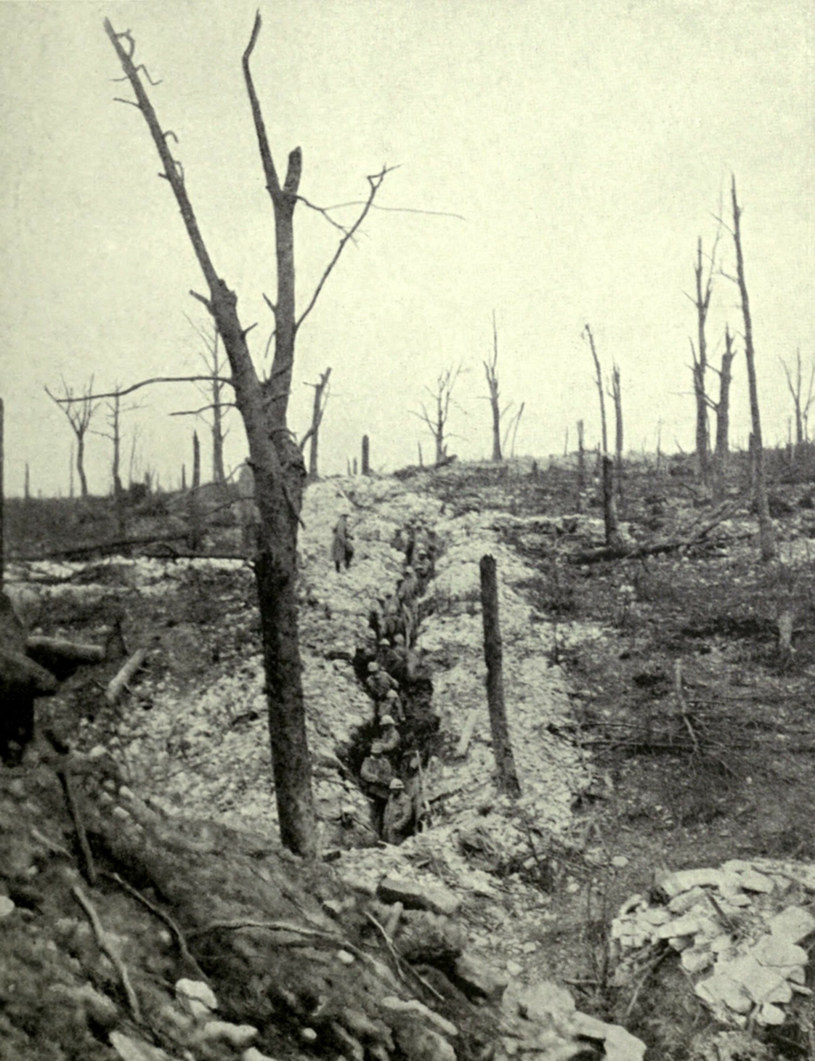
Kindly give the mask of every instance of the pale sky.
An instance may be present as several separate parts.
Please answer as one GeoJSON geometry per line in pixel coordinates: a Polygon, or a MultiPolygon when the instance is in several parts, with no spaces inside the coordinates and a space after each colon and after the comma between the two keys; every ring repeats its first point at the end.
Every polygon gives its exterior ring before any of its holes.
{"type": "MultiPolygon", "coordinates": [[[[689,301],[697,237],[712,246],[721,201],[729,221],[729,174],[737,176],[766,442],[784,442],[791,408],[779,360],[815,357],[813,266],[815,262],[815,22],[811,0],[533,0],[262,0],[263,27],[252,64],[279,170],[296,144],[303,149],[302,195],[325,207],[364,196],[366,175],[392,165],[375,210],[344,257],[299,335],[290,423],[298,435],[308,427],[313,381],[331,365],[332,390],[321,437],[321,471],[342,472],[368,432],[374,467],[386,470],[432,456],[431,436],[413,414],[443,368],[463,364],[450,424],[450,450],[467,459],[490,456],[490,428],[482,361],[491,351],[491,311],[497,312],[502,399],[526,404],[516,452],[541,456],[575,446],[575,420],[583,417],[590,445],[600,436],[592,362],[580,331],[590,321],[605,370],[621,366],[627,447],[654,450],[660,420],[664,448],[694,447],[689,338],[695,335],[695,309],[689,301]]],[[[20,494],[28,461],[33,492],[67,493],[71,435],[67,423],[42,390],[61,381],[107,390],[151,376],[195,372],[200,344],[184,314],[206,325],[205,311],[187,293],[204,285],[142,116],[112,97],[129,94],[102,22],[133,31],[137,58],[161,84],[150,92],[161,123],[175,132],[190,196],[219,274],[235,289],[260,362],[272,319],[262,295],[275,293],[273,229],[240,67],[257,4],[243,0],[107,3],[0,2],[0,29],[7,53],[2,69],[0,392],[6,403],[6,491],[20,494]]],[[[182,460],[190,464],[192,420],[167,414],[203,403],[189,383],[141,391],[123,422],[125,451],[138,427],[137,470],[153,469],[165,486],[178,485],[182,460]]],[[[336,244],[336,230],[300,204],[296,214],[298,297],[302,308],[336,244]]],[[[736,287],[722,276],[714,286],[708,341],[718,364],[725,321],[741,335],[736,287]]],[[[110,442],[91,436],[87,464],[92,493],[109,490],[110,442]]],[[[746,376],[740,342],[733,386],[735,444],[748,434],[746,376]]],[[[226,462],[237,465],[247,448],[234,411],[226,462]]],[[[721,233],[724,271],[734,272],[731,238],[721,233]]],[[[210,450],[206,426],[199,423],[207,469],[210,450]]]]}

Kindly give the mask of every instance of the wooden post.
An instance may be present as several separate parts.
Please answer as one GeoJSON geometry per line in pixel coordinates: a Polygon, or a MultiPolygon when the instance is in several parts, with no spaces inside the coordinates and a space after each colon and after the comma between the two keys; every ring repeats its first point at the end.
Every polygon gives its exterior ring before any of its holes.
{"type": "Polygon", "coordinates": [[[361,471],[362,475],[366,476],[370,476],[370,444],[369,437],[366,433],[362,438],[361,471]]]}
{"type": "Polygon", "coordinates": [[[484,633],[484,649],[487,672],[486,685],[494,756],[496,761],[497,784],[500,791],[513,797],[520,796],[520,786],[515,766],[506,716],[503,688],[502,659],[502,643],[500,631],[496,568],[495,558],[485,554],[480,561],[481,598],[484,633]]]}

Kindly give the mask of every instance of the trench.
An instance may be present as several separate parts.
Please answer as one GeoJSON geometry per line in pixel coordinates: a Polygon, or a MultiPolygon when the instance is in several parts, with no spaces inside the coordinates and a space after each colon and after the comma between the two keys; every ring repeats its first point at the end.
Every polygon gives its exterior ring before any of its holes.
{"type": "Polygon", "coordinates": [[[409,526],[397,532],[393,544],[404,552],[404,563],[392,593],[373,604],[369,612],[367,635],[356,647],[351,661],[356,680],[371,701],[371,717],[351,731],[350,740],[337,748],[335,753],[368,801],[371,825],[379,839],[398,843],[426,827],[429,817],[423,780],[430,759],[441,752],[440,719],[434,710],[432,671],[415,646],[420,623],[434,610],[426,592],[434,576],[438,547],[435,533],[409,526]],[[394,837],[383,820],[387,800],[384,787],[387,778],[400,780],[414,807],[410,823],[394,837]],[[384,751],[380,757],[388,766],[369,766],[377,742],[393,743],[393,736],[380,720],[392,716],[399,744],[384,751]],[[384,779],[380,782],[371,782],[372,771],[384,779]]]}

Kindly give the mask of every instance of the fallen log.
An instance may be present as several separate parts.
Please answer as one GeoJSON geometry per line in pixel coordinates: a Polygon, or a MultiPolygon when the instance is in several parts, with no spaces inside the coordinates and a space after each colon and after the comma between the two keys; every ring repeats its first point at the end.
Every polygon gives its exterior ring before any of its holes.
{"type": "Polygon", "coordinates": [[[88,643],[82,643],[41,635],[31,635],[26,639],[25,650],[28,657],[55,674],[60,678],[65,677],[81,665],[102,662],[106,656],[104,647],[88,643]]]}
{"type": "MultiPolygon", "coordinates": [[[[682,537],[633,546],[611,545],[583,551],[569,556],[568,561],[573,564],[589,564],[606,560],[633,559],[675,551],[701,543],[714,528],[734,515],[738,505],[732,502],[728,502],[715,510],[713,514],[705,523],[690,527],[682,537]]],[[[728,544],[737,539],[729,537],[721,542],[704,542],[709,546],[717,544],[728,544]]]]}
{"type": "Polygon", "coordinates": [[[147,649],[140,648],[130,656],[114,677],[108,684],[105,694],[106,701],[111,705],[115,704],[126,688],[128,683],[143,665],[147,656],[147,649]]]}

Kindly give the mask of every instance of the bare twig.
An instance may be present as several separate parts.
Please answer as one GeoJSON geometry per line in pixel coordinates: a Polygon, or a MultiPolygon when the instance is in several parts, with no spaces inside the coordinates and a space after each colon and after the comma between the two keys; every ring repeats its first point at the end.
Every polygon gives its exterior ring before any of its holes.
{"type": "Polygon", "coordinates": [[[131,1015],[137,1023],[141,1023],[141,1014],[138,1000],[129,978],[128,972],[121,959],[112,947],[102,926],[94,906],[78,885],[73,885],[72,894],[77,902],[82,906],[90,921],[98,947],[108,958],[116,971],[123,988],[131,1015]]]}

